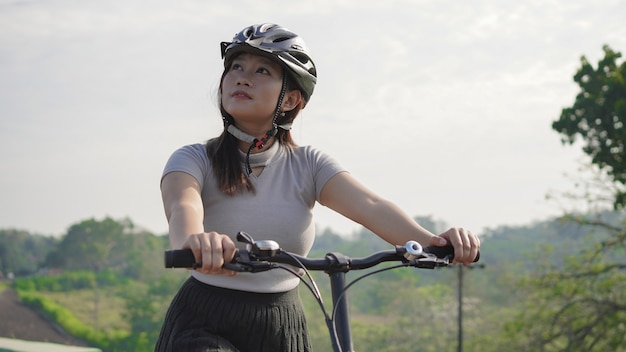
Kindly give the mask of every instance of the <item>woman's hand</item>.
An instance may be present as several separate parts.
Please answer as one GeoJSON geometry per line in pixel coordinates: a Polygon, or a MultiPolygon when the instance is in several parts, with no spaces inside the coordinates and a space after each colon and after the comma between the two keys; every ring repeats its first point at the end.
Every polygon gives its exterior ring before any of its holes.
{"type": "Polygon", "coordinates": [[[236,246],[229,236],[213,232],[203,232],[205,233],[195,234],[188,237],[183,244],[181,248],[190,248],[194,254],[197,263],[201,263],[203,265],[195,270],[205,274],[219,275],[220,274],[235,275],[236,272],[228,270],[222,268],[223,264],[232,260],[236,251],[236,246]]]}
{"type": "Polygon", "coordinates": [[[443,246],[450,245],[454,247],[455,256],[453,262],[454,263],[460,263],[464,265],[468,265],[472,263],[478,254],[480,246],[480,239],[470,231],[462,228],[451,228],[440,235],[431,238],[429,245],[436,246],[443,246]]]}

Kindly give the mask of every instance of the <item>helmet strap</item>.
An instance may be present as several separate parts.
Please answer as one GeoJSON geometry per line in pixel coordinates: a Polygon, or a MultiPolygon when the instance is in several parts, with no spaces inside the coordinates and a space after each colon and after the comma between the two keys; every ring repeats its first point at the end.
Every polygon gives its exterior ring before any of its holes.
{"type": "Polygon", "coordinates": [[[283,76],[282,86],[272,122],[272,128],[266,132],[264,136],[259,139],[252,136],[242,131],[233,124],[229,122],[227,118],[223,117],[224,124],[227,131],[237,139],[250,144],[246,154],[246,162],[245,160],[246,170],[248,175],[252,174],[252,169],[250,165],[250,155],[253,149],[263,149],[269,139],[277,134],[279,127],[285,130],[291,130],[291,124],[286,124],[278,126],[276,122],[279,116],[284,116],[284,112],[281,113],[280,111],[286,92],[287,79],[286,72],[283,76]]]}

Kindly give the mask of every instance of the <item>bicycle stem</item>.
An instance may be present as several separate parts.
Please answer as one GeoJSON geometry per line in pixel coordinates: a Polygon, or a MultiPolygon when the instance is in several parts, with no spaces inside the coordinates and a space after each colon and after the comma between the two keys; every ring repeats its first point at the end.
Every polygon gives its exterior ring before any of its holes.
{"type": "Polygon", "coordinates": [[[334,272],[329,274],[334,311],[336,311],[334,325],[335,329],[334,333],[338,341],[333,340],[333,344],[337,343],[341,346],[333,346],[335,351],[348,352],[354,352],[350,323],[347,297],[344,294],[346,272],[334,272]]]}

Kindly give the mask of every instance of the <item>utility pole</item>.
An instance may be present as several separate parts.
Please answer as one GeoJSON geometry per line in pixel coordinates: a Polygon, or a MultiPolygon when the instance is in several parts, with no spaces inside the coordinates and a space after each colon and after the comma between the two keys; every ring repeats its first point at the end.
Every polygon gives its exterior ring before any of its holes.
{"type": "MultiPolygon", "coordinates": [[[[463,292],[464,270],[464,266],[459,264],[458,267],[458,317],[457,321],[458,327],[458,335],[457,352],[463,352],[463,292]]],[[[465,267],[468,269],[484,268],[484,264],[476,264],[465,267]]]]}
{"type": "Polygon", "coordinates": [[[463,328],[462,324],[463,320],[463,308],[462,310],[463,304],[463,265],[458,265],[458,314],[457,318],[458,328],[458,341],[457,352],[463,352],[463,328]]]}

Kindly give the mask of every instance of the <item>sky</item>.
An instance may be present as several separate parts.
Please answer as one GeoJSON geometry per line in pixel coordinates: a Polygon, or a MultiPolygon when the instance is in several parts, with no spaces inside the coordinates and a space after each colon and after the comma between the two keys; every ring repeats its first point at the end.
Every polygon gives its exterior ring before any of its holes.
{"type": "MultiPolygon", "coordinates": [[[[171,152],[184,145],[201,142],[218,135],[222,128],[215,97],[222,66],[218,44],[252,23],[275,22],[301,35],[311,50],[318,72],[318,83],[311,100],[294,125],[293,136],[300,145],[313,145],[337,159],[363,184],[396,203],[411,216],[429,216],[452,226],[465,227],[479,234],[500,226],[518,226],[561,215],[568,205],[546,200],[546,195],[563,193],[573,188],[572,177],[587,160],[579,145],[565,146],[551,125],[563,108],[571,106],[579,90],[572,78],[584,54],[595,67],[605,44],[626,54],[626,0],[451,1],[429,0],[204,1],[126,0],[87,1],[73,0],[0,0],[0,229],[15,228],[48,235],[63,235],[72,224],[91,218],[130,218],[136,225],[159,235],[168,232],[158,188],[162,169],[171,152]]],[[[318,205],[315,212],[317,226],[347,235],[360,226],[318,205]]]]}

